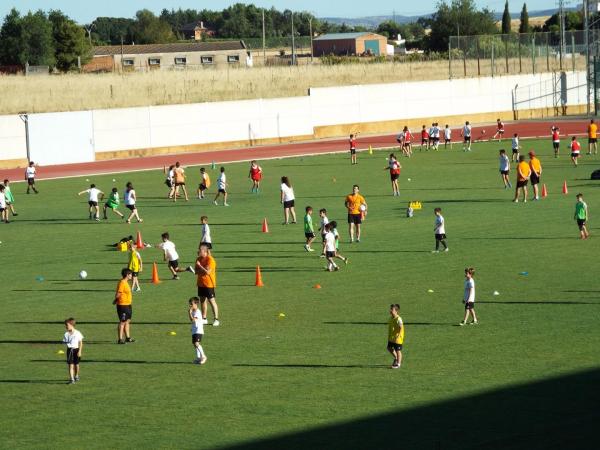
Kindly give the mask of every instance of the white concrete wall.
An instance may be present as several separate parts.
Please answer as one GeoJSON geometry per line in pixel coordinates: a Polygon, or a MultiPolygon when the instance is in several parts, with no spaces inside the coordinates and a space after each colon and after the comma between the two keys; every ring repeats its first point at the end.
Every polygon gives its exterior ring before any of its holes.
{"type": "MultiPolygon", "coordinates": [[[[510,76],[336,87],[310,89],[310,96],[300,97],[164,106],[29,115],[31,159],[43,165],[94,161],[96,153],[223,142],[244,141],[248,142],[263,139],[313,135],[315,127],[442,116],[462,115],[466,118],[473,114],[512,110],[513,90],[517,84],[521,93],[523,86],[531,86],[525,94],[536,97],[518,106],[522,109],[547,107],[548,94],[553,87],[553,74],[510,76]]],[[[18,116],[0,116],[0,160],[19,159],[26,158],[24,125],[18,116]]],[[[567,73],[568,92],[567,105],[585,104],[585,72],[567,73]]]]}

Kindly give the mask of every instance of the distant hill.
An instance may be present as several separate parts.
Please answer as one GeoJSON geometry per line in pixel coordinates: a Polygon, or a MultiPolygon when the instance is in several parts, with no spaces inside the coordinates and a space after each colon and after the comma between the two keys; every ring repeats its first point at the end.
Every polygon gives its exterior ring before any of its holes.
{"type": "MultiPolygon", "coordinates": [[[[340,25],[344,23],[349,26],[363,26],[369,28],[375,28],[381,23],[395,18],[396,22],[400,24],[404,24],[414,22],[423,17],[425,18],[430,16],[429,14],[418,16],[391,15],[373,16],[354,18],[328,17],[322,17],[319,19],[327,22],[340,25]]],[[[556,13],[558,9],[554,8],[553,9],[537,10],[528,12],[530,19],[534,17],[547,17],[556,13]]],[[[511,12],[511,19],[520,19],[520,11],[518,12],[511,12]]],[[[497,20],[501,20],[502,16],[502,12],[495,12],[493,17],[497,20]]],[[[577,7],[564,8],[570,10],[577,10],[577,7]]]]}

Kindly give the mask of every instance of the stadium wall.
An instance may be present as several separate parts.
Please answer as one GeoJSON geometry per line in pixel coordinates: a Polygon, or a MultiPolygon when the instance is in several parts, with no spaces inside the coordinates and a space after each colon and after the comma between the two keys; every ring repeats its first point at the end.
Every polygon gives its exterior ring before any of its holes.
{"type": "MultiPolygon", "coordinates": [[[[407,124],[414,131],[434,120],[454,127],[468,120],[474,123],[513,119],[513,90],[520,85],[519,92],[529,92],[521,87],[531,86],[532,97],[518,100],[519,117],[545,117],[556,114],[555,77],[552,73],[513,76],[349,86],[311,89],[307,97],[299,97],[145,107],[29,115],[30,158],[41,165],[62,164],[129,157],[200,151],[343,136],[358,131],[365,133],[390,133],[407,124]]],[[[19,116],[0,116],[0,168],[23,167],[27,160],[24,125],[19,116]]],[[[581,113],[585,108],[585,72],[567,73],[567,113],[581,113]]]]}

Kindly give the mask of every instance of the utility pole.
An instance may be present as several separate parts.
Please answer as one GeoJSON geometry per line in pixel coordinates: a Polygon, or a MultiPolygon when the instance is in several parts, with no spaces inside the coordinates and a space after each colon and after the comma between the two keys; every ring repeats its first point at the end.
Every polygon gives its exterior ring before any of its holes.
{"type": "Polygon", "coordinates": [[[262,36],[263,56],[263,65],[266,65],[266,39],[265,20],[265,16],[264,7],[262,10],[262,36]]]}
{"type": "Polygon", "coordinates": [[[296,65],[295,40],[294,21],[294,14],[292,10],[291,13],[291,24],[292,44],[292,65],[296,65]]]}
{"type": "Polygon", "coordinates": [[[312,21],[312,16],[310,16],[309,19],[309,28],[310,38],[310,42],[311,50],[310,48],[311,58],[311,63],[313,63],[313,59],[314,55],[313,50],[313,40],[312,21]]]}
{"type": "Polygon", "coordinates": [[[586,92],[586,109],[587,115],[590,115],[590,102],[591,98],[590,94],[591,86],[591,76],[593,76],[593,73],[590,69],[590,62],[589,39],[589,0],[583,0],[584,10],[584,39],[586,63],[586,83],[587,87],[586,92]]]}
{"type": "Polygon", "coordinates": [[[563,62],[565,55],[565,27],[564,4],[564,0],[558,0],[559,6],[559,22],[560,44],[559,61],[560,71],[564,70],[563,69],[563,62]]]}

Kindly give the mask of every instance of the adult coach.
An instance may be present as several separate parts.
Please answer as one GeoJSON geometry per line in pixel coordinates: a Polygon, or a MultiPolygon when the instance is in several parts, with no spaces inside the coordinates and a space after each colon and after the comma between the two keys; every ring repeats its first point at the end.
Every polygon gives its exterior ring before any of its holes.
{"type": "Polygon", "coordinates": [[[359,186],[354,184],[352,194],[347,195],[345,199],[345,205],[348,211],[348,218],[350,242],[354,242],[354,236],[356,230],[356,241],[360,243],[361,230],[361,226],[363,214],[367,209],[367,204],[363,196],[359,192],[359,186]]]}
{"type": "Polygon", "coordinates": [[[588,155],[592,155],[592,149],[594,150],[593,154],[597,154],[597,134],[598,128],[596,124],[595,123],[594,119],[591,119],[588,128],[588,155]]]}
{"type": "Polygon", "coordinates": [[[215,299],[216,277],[216,262],[206,245],[202,244],[199,249],[195,267],[195,271],[197,275],[197,291],[201,304],[201,309],[203,324],[207,324],[207,300],[211,305],[214,317],[213,326],[220,326],[218,306],[215,299]]]}
{"type": "Polygon", "coordinates": [[[122,278],[118,284],[113,304],[116,305],[117,313],[119,318],[118,331],[118,339],[117,344],[124,344],[127,342],[136,342],[130,335],[130,323],[132,316],[132,294],[129,282],[132,278],[132,271],[124,267],[121,272],[122,278]]]}
{"type": "Polygon", "coordinates": [[[188,201],[188,195],[185,182],[185,170],[181,167],[179,162],[176,162],[174,170],[173,169],[174,185],[173,200],[175,203],[179,194],[180,187],[183,192],[185,197],[185,200],[188,201]]]}
{"type": "Polygon", "coordinates": [[[531,171],[530,179],[533,190],[533,200],[535,201],[539,200],[539,185],[542,172],[542,166],[540,160],[536,156],[535,152],[533,150],[528,153],[530,160],[529,164],[531,171]]]}

